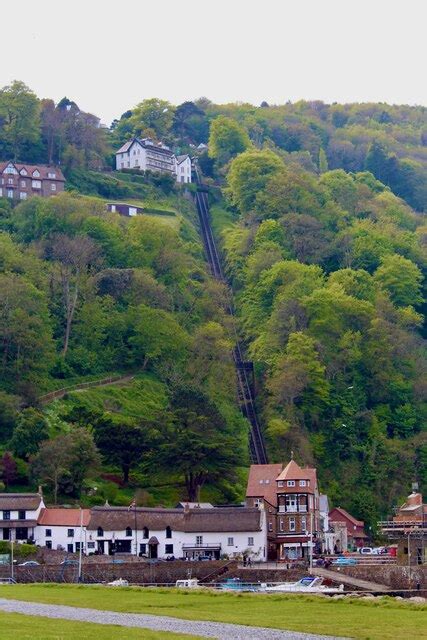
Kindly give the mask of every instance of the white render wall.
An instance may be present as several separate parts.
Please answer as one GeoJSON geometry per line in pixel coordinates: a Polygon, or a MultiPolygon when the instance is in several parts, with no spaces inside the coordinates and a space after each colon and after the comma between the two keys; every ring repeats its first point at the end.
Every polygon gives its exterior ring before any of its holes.
{"type": "MultiPolygon", "coordinates": [[[[120,170],[130,168],[136,168],[142,171],[147,170],[147,149],[135,141],[126,153],[116,153],[116,170],[120,170]]],[[[173,168],[175,172],[177,182],[191,183],[191,159],[188,157],[178,165],[175,157],[173,157],[173,168]]],[[[153,147],[153,151],[155,151],[155,147],[153,147]]]]}
{"type": "Polygon", "coordinates": [[[177,176],[177,182],[187,183],[191,183],[191,161],[188,156],[186,159],[176,166],[177,176]]]}
{"type": "MultiPolygon", "coordinates": [[[[72,552],[67,545],[73,545],[72,553],[73,552],[77,551],[80,540],[80,526],[75,526],[69,525],[65,526],[51,525],[38,525],[35,529],[35,544],[42,547],[46,547],[46,542],[51,542],[51,548],[56,550],[60,547],[67,551],[72,552]],[[47,530],[51,530],[51,536],[46,535],[47,530]],[[73,536],[68,535],[69,530],[73,531],[73,536]]],[[[87,536],[86,527],[82,526],[82,536],[83,548],[86,552],[86,542],[87,536]]]]}

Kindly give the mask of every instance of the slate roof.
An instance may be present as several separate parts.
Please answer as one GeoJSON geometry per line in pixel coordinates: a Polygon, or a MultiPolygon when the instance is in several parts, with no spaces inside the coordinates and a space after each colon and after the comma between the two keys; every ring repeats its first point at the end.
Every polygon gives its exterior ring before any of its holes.
{"type": "Polygon", "coordinates": [[[11,161],[5,162],[0,162],[0,173],[4,173],[3,172],[11,163],[15,168],[20,173],[22,169],[26,170],[28,175],[21,177],[31,179],[34,177],[32,175],[35,170],[39,170],[40,176],[35,179],[65,182],[65,179],[62,173],[61,169],[55,166],[24,164],[18,163],[11,161]],[[48,173],[55,173],[55,178],[48,177],[48,173]]]}
{"type": "Polygon", "coordinates": [[[37,493],[4,493],[0,495],[0,511],[5,510],[26,510],[30,511],[38,509],[42,500],[42,496],[37,493]]]}
{"type": "MultiPolygon", "coordinates": [[[[172,530],[186,532],[220,532],[257,531],[261,530],[261,512],[256,508],[229,507],[227,508],[199,508],[186,511],[182,509],[144,508],[136,508],[136,515],[138,530],[146,527],[151,531],[160,531],[169,526],[172,530]]],[[[91,512],[88,530],[96,530],[99,526],[106,531],[122,531],[128,527],[135,528],[135,511],[125,507],[93,507],[91,512]]]]}

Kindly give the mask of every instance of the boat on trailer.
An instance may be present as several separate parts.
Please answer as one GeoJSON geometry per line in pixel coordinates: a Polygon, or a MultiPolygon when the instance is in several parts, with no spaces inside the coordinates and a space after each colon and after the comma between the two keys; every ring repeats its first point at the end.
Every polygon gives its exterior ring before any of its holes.
{"type": "Polygon", "coordinates": [[[319,593],[332,594],[344,592],[344,585],[342,584],[337,587],[330,587],[323,584],[323,578],[318,576],[305,576],[296,582],[290,583],[285,583],[271,584],[263,583],[261,586],[261,590],[267,593],[319,593]]]}

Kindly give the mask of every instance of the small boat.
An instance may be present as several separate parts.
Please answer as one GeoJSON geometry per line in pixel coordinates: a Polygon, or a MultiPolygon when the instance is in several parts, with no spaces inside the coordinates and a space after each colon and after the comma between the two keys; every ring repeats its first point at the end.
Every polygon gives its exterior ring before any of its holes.
{"type": "Polygon", "coordinates": [[[296,582],[291,583],[267,584],[262,584],[261,589],[268,593],[286,593],[290,592],[303,593],[338,593],[343,592],[344,588],[343,583],[338,587],[328,587],[323,584],[323,578],[315,576],[306,576],[296,582]]]}
{"type": "Polygon", "coordinates": [[[175,584],[176,589],[177,588],[186,588],[190,589],[199,587],[198,579],[193,578],[195,579],[185,579],[177,580],[175,584]]]}
{"type": "Polygon", "coordinates": [[[243,582],[238,578],[229,578],[219,585],[220,590],[237,591],[247,591],[254,592],[260,590],[260,584],[247,583],[243,582]]]}
{"type": "Polygon", "coordinates": [[[127,587],[129,586],[129,582],[126,580],[121,578],[119,579],[118,579],[108,583],[109,586],[120,587],[127,587]]]}

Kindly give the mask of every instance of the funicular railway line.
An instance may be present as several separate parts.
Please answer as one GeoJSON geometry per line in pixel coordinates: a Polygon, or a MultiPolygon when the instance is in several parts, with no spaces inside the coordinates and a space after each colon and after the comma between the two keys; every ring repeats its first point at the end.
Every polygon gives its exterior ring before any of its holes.
{"type": "MultiPolygon", "coordinates": [[[[240,406],[243,414],[248,420],[251,426],[250,432],[249,445],[252,462],[256,464],[266,464],[268,460],[263,435],[258,420],[253,393],[248,370],[252,363],[245,362],[242,347],[236,331],[234,338],[233,358],[235,365],[240,406]]],[[[198,187],[195,200],[199,217],[201,231],[207,259],[212,275],[218,280],[226,283],[223,272],[220,257],[218,252],[210,223],[209,206],[207,192],[202,183],[200,175],[196,167],[195,174],[198,187]]],[[[228,311],[231,316],[235,316],[232,298],[230,294],[228,306],[228,311]]]]}

